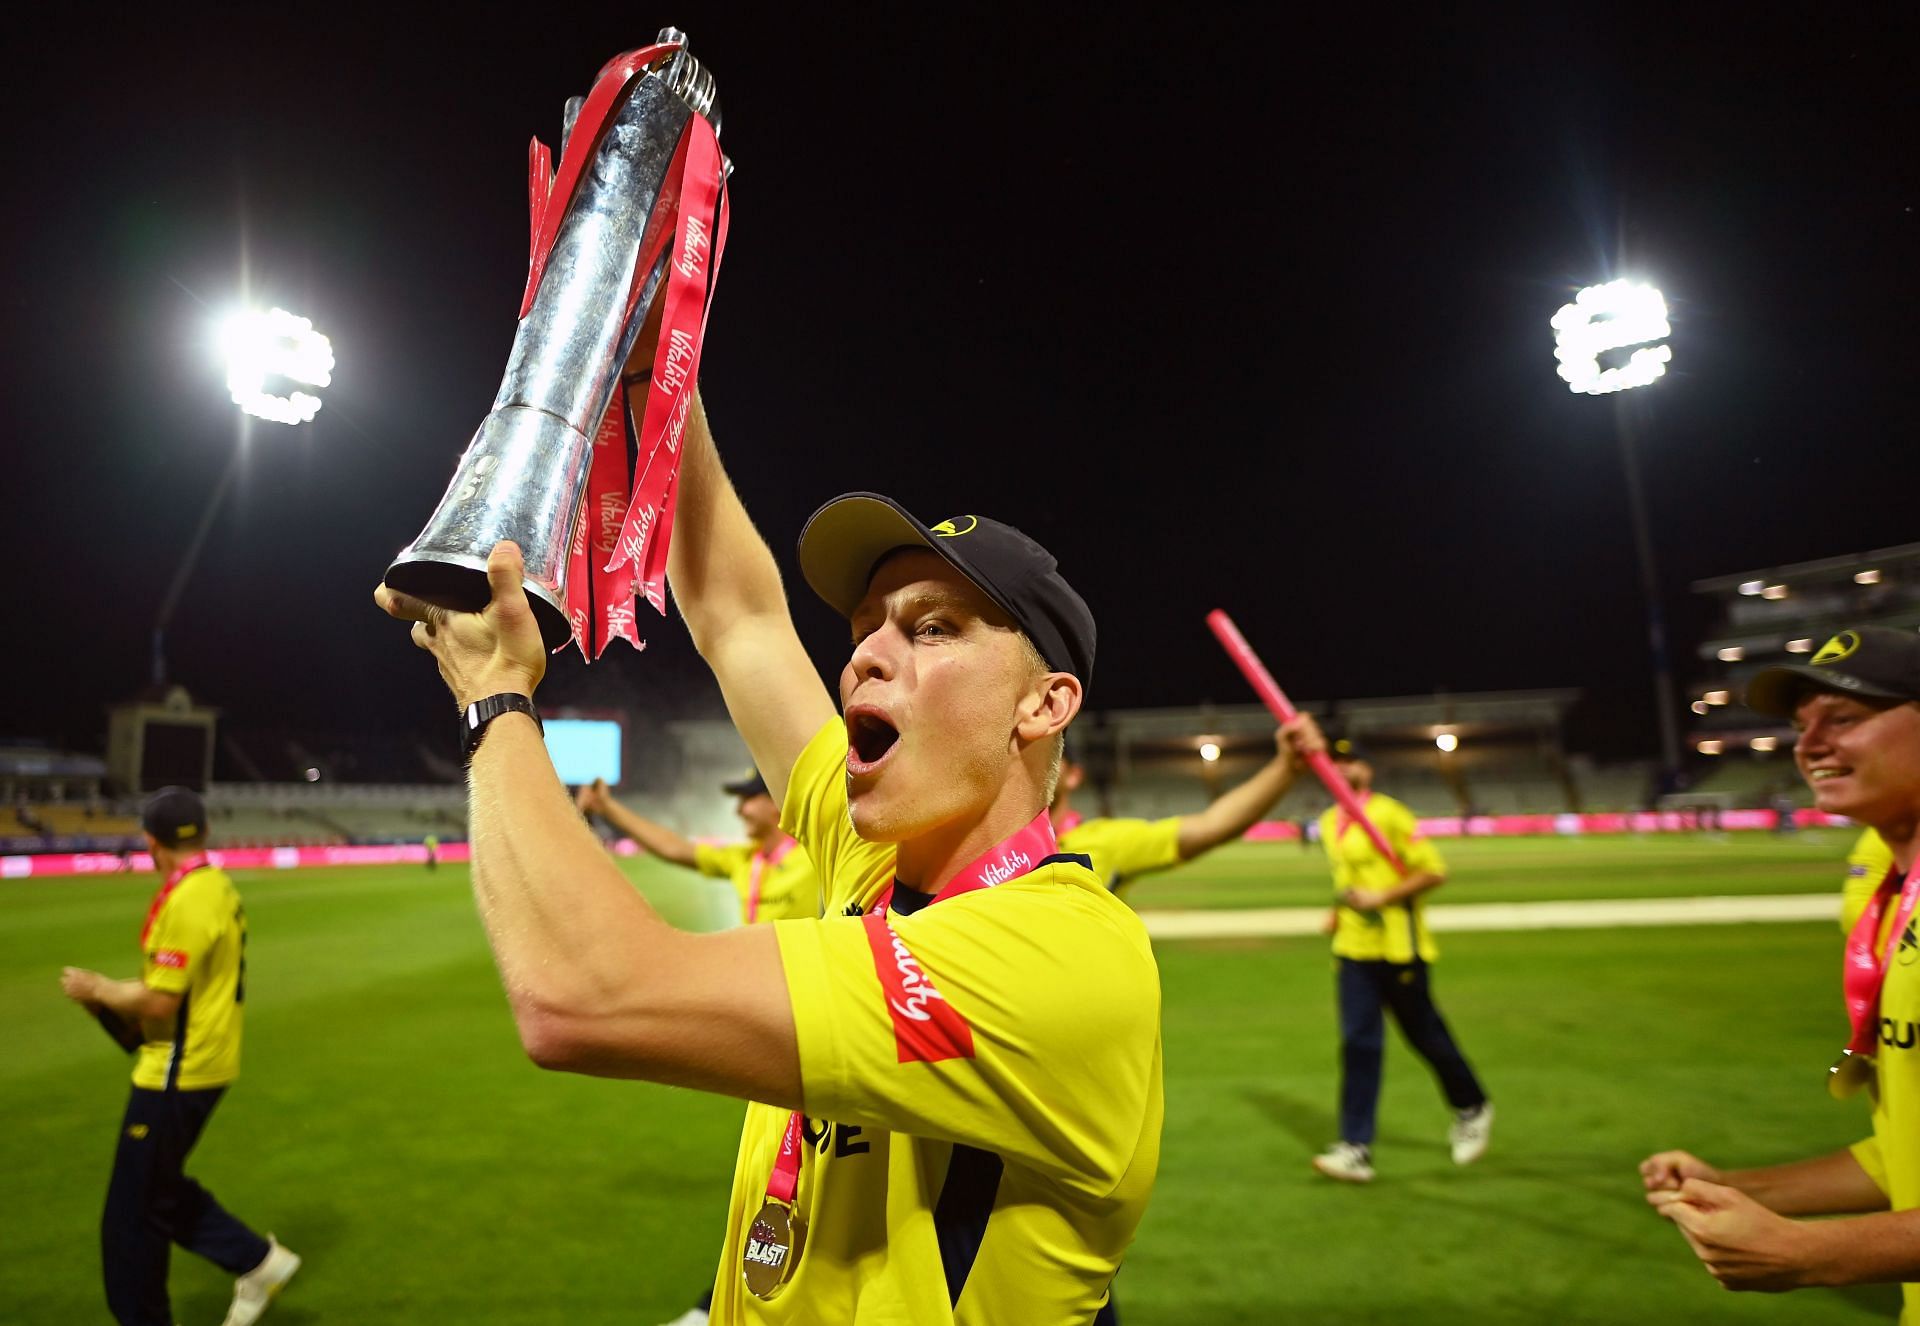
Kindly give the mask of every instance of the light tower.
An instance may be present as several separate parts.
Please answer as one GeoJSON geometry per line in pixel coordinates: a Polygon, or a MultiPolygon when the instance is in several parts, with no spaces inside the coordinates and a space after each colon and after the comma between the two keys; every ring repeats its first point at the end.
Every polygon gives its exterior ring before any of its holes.
{"type": "Polygon", "coordinates": [[[1646,612],[1660,734],[1663,782],[1670,782],[1680,765],[1676,704],[1668,641],[1636,452],[1637,430],[1626,392],[1649,385],[1664,375],[1673,355],[1665,341],[1672,334],[1663,293],[1649,285],[1622,279],[1583,289],[1552,317],[1559,375],[1576,394],[1614,395],[1615,432],[1622,454],[1646,612]]]}
{"type": "Polygon", "coordinates": [[[329,385],[335,364],[330,338],[315,330],[310,320],[276,307],[264,312],[248,310],[229,315],[219,326],[215,342],[225,361],[229,394],[241,411],[236,446],[223,473],[210,494],[184,556],[162,600],[152,633],[152,680],[156,688],[166,683],[165,631],[197,561],[210,527],[243,462],[252,417],[294,427],[312,420],[322,406],[316,391],[329,385]]]}

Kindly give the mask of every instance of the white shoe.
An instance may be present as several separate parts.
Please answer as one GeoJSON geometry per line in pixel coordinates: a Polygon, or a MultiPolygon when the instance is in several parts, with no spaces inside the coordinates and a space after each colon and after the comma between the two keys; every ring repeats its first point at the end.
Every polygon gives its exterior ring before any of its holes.
{"type": "Polygon", "coordinates": [[[709,1314],[706,1310],[696,1307],[689,1310],[680,1316],[665,1324],[665,1326],[708,1326],[709,1314]]]}
{"type": "Polygon", "coordinates": [[[236,1280],[234,1297],[223,1326],[251,1326],[260,1318],[277,1294],[300,1268],[302,1260],[298,1255],[285,1248],[270,1234],[270,1250],[260,1265],[236,1280]]]}
{"type": "Polygon", "coordinates": [[[1368,1183],[1374,1179],[1374,1171],[1371,1166],[1369,1148],[1344,1141],[1333,1143],[1325,1152],[1313,1158],[1312,1164],[1317,1171],[1328,1178],[1349,1183],[1368,1183]]]}
{"type": "Polygon", "coordinates": [[[1468,1165],[1484,1155],[1489,1145],[1491,1128],[1494,1118],[1494,1108],[1489,1101],[1476,1108],[1459,1112],[1449,1130],[1453,1161],[1457,1165],[1468,1165]]]}

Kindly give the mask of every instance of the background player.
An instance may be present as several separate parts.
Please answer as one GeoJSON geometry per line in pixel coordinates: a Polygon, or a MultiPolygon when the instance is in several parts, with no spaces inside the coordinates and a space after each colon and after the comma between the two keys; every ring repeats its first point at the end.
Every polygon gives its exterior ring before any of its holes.
{"type": "Polygon", "coordinates": [[[722,847],[698,843],[630,809],[615,798],[603,779],[581,787],[575,799],[582,812],[599,816],[660,860],[696,871],[705,877],[728,879],[739,898],[741,919],[747,924],[821,914],[820,884],[805,850],[779,827],[779,810],[758,770],[751,770],[742,777],[722,785],[722,790],[736,799],[736,811],[749,841],[722,847]]]}
{"type": "Polygon", "coordinates": [[[1062,851],[1088,855],[1097,871],[1117,893],[1139,875],[1169,869],[1243,836],[1285,795],[1302,765],[1290,733],[1312,733],[1312,741],[1320,740],[1309,716],[1304,716],[1275,733],[1276,755],[1258,771],[1199,812],[1153,820],[1107,817],[1084,818],[1070,806],[1073,793],[1085,783],[1085,767],[1069,754],[1063,761],[1059,782],[1050,811],[1062,851]]]}
{"type": "Polygon", "coordinates": [[[170,1247],[175,1242],[238,1276],[226,1326],[250,1326],[299,1267],[301,1258],[229,1214],[206,1189],[184,1174],[184,1163],[240,1066],[246,971],[244,914],[235,885],[206,857],[208,815],[198,794],[172,786],[155,793],[142,808],[142,823],[156,871],[164,875],[139,936],[144,965],[140,979],[115,981],[95,972],[69,967],[62,972],[62,991],[98,1016],[103,1012],[141,1028],[145,1042],[138,1052],[100,1232],[109,1308],[123,1326],[172,1326],[167,1283],[170,1247]]]}
{"type": "Polygon", "coordinates": [[[1873,1135],[1846,1150],[1783,1165],[1725,1172],[1685,1151],[1663,1151],[1641,1162],[1640,1173],[1649,1203],[1677,1225],[1708,1271],[1730,1290],[1768,1290],[1903,1281],[1904,1322],[1920,1317],[1920,1034],[1920,963],[1910,959],[1920,948],[1912,921],[1893,934],[1902,893],[1920,884],[1920,873],[1901,887],[1920,861],[1920,634],[1890,628],[1864,627],[1836,635],[1807,663],[1766,668],[1752,679],[1748,705],[1770,715],[1790,716],[1799,734],[1793,756],[1820,809],[1869,825],[1891,852],[1891,865],[1874,884],[1883,910],[1876,934],[1855,937],[1884,978],[1875,1006],[1862,1011],[1880,1029],[1872,1061],[1873,1135]],[[1854,1216],[1843,1220],[1800,1220],[1815,1215],[1854,1216]]]}
{"type": "Polygon", "coordinates": [[[1339,806],[1330,807],[1320,818],[1320,839],[1331,861],[1338,902],[1331,917],[1342,1050],[1340,1139],[1312,1161],[1319,1173],[1344,1182],[1365,1183],[1375,1177],[1370,1157],[1383,1069],[1385,1013],[1391,1012],[1411,1047],[1429,1063],[1455,1116],[1449,1135],[1453,1161],[1464,1166],[1485,1154],[1494,1110],[1432,998],[1429,966],[1439,955],[1423,917],[1423,897],[1445,883],[1445,863],[1406,805],[1372,790],[1373,769],[1354,742],[1340,739],[1329,746],[1337,766],[1359,796],[1369,817],[1409,871],[1404,878],[1339,806]]]}

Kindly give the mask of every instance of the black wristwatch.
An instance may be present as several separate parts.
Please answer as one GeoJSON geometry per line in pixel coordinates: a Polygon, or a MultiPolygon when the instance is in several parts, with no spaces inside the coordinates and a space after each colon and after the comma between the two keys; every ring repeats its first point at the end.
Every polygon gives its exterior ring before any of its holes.
{"type": "Polygon", "coordinates": [[[523,712],[531,716],[543,734],[544,726],[530,697],[513,693],[499,693],[471,703],[464,709],[461,720],[461,737],[465,760],[470,764],[492,720],[507,712],[523,712]]]}

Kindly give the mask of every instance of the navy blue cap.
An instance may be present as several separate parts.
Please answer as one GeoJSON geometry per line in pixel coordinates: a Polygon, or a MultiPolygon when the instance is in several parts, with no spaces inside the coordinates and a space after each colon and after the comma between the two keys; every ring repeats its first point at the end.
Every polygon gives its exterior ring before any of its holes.
{"type": "Polygon", "coordinates": [[[147,799],[142,808],[141,821],[144,830],[163,845],[172,848],[201,846],[206,842],[208,825],[207,812],[202,798],[190,789],[179,786],[168,786],[158,790],[147,799]]]}
{"type": "Polygon", "coordinates": [[[1746,687],[1747,706],[1771,716],[1790,717],[1806,690],[1820,690],[1876,699],[1920,701],[1920,632],[1881,626],[1864,626],[1839,632],[1817,651],[1806,664],[1782,664],[1756,672],[1746,687]]]}
{"type": "Polygon", "coordinates": [[[743,798],[771,794],[762,774],[755,768],[740,777],[722,784],[722,790],[732,796],[743,798]]]}
{"type": "Polygon", "coordinates": [[[1072,674],[1090,688],[1096,641],[1095,619],[1083,598],[1060,576],[1054,556],[1019,529],[985,517],[966,514],[926,526],[889,497],[859,491],[832,499],[811,516],[799,539],[798,556],[803,575],[817,594],[843,616],[852,616],[878,567],[888,554],[906,548],[925,548],[940,556],[997,604],[1021,628],[1051,670],[1072,674]]]}

